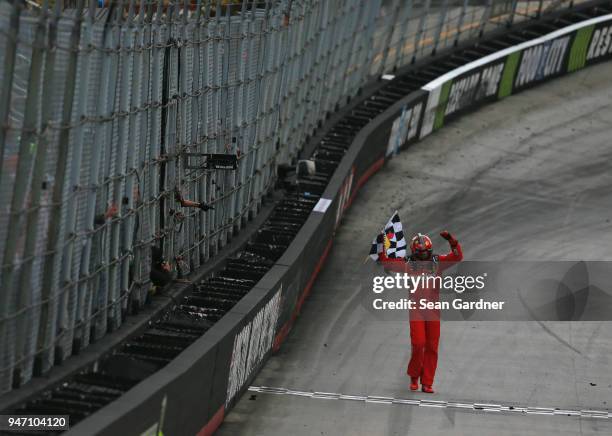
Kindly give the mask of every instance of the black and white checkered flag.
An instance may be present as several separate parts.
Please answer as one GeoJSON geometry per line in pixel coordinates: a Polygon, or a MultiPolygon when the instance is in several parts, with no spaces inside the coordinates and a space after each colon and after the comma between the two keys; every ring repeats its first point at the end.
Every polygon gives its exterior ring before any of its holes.
{"type": "Polygon", "coordinates": [[[380,253],[383,253],[384,249],[384,246],[385,238],[382,232],[377,235],[377,237],[373,240],[369,256],[375,261],[378,260],[380,253]]]}
{"type": "Polygon", "coordinates": [[[397,211],[396,211],[386,225],[382,234],[380,234],[373,240],[370,252],[370,257],[374,260],[378,260],[380,253],[385,251],[388,258],[402,258],[406,257],[406,253],[407,243],[403,231],[402,224],[397,211]]]}

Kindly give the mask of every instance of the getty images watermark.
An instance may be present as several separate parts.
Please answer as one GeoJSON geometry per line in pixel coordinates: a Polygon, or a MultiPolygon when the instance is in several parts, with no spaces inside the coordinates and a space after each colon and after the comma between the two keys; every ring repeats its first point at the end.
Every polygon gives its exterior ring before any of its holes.
{"type": "Polygon", "coordinates": [[[383,265],[371,263],[357,271],[357,278],[363,291],[360,295],[362,306],[378,320],[405,320],[417,315],[422,319],[440,319],[455,321],[612,321],[612,261],[464,261],[452,266],[440,273],[438,265],[410,265],[410,269],[391,270],[383,265]]]}
{"type": "Polygon", "coordinates": [[[425,274],[401,273],[384,276],[374,276],[372,280],[372,290],[374,294],[380,294],[386,291],[402,291],[404,295],[407,291],[411,297],[388,301],[383,298],[373,298],[372,303],[373,309],[378,310],[449,310],[454,309],[459,310],[463,309],[480,310],[502,310],[506,301],[488,301],[483,298],[477,300],[465,299],[458,297],[448,301],[441,301],[437,298],[436,291],[451,291],[461,295],[466,291],[479,291],[485,289],[486,272],[481,275],[469,276],[458,275],[440,276],[425,274]]]}

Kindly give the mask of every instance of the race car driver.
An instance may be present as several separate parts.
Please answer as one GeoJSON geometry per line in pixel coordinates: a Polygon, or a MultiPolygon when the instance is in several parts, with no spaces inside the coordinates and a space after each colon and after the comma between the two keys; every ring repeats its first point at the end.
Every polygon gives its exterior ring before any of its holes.
{"type": "MultiPolygon", "coordinates": [[[[410,389],[414,391],[418,389],[418,383],[420,378],[423,393],[434,393],[433,386],[434,378],[437,365],[440,330],[440,316],[439,309],[416,309],[410,311],[410,332],[412,351],[407,370],[411,380],[410,389]]],[[[420,233],[413,237],[410,244],[411,255],[405,258],[390,258],[383,252],[380,256],[380,261],[386,270],[412,274],[421,274],[440,275],[442,271],[463,259],[461,244],[447,231],[443,231],[439,235],[448,241],[451,251],[446,254],[434,254],[432,241],[428,236],[420,233]]],[[[439,301],[439,290],[435,287],[422,287],[413,294],[434,302],[439,301]]]]}

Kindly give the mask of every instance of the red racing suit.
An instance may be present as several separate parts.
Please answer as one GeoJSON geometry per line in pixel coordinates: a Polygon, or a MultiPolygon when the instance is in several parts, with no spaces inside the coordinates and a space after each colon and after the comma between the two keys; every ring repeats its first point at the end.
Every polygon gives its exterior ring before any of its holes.
{"type": "MultiPolygon", "coordinates": [[[[422,385],[432,386],[437,366],[440,329],[440,316],[439,309],[409,309],[410,319],[410,332],[412,351],[407,370],[409,377],[420,378],[422,385]]],[[[385,253],[381,253],[380,260],[386,270],[410,274],[416,274],[427,273],[438,276],[446,269],[455,263],[461,261],[463,257],[461,246],[456,240],[449,241],[452,249],[449,253],[440,255],[433,255],[431,261],[421,262],[410,256],[407,261],[403,258],[396,259],[387,257],[385,253]],[[422,270],[424,264],[428,264],[429,271],[422,270]]],[[[439,302],[439,289],[435,286],[430,288],[424,287],[417,289],[413,295],[418,295],[430,302],[439,302]]]]}

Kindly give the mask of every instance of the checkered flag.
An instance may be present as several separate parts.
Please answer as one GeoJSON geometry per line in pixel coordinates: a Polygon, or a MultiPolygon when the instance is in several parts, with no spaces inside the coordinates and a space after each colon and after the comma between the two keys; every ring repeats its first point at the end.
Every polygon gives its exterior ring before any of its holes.
{"type": "Polygon", "coordinates": [[[370,256],[374,261],[378,260],[380,253],[385,252],[388,258],[402,258],[406,257],[406,250],[407,244],[404,235],[401,221],[398,212],[396,211],[386,225],[383,232],[382,232],[373,240],[370,252],[370,256]]]}
{"type": "Polygon", "coordinates": [[[383,253],[385,240],[386,238],[382,232],[375,236],[377,237],[373,240],[369,256],[375,261],[378,260],[380,253],[383,253]]]}

